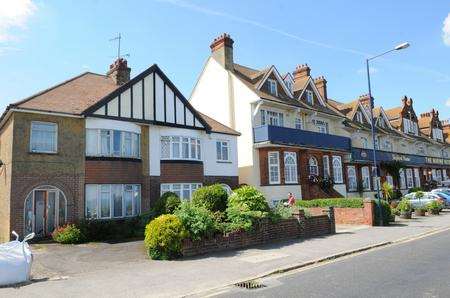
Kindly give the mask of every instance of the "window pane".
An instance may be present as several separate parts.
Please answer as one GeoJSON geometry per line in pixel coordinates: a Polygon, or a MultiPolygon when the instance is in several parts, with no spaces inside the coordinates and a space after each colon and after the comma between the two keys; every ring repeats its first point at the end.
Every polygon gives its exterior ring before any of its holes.
{"type": "Polygon", "coordinates": [[[59,220],[58,222],[59,226],[62,226],[66,224],[66,201],[62,192],[59,192],[59,216],[59,220]]]}
{"type": "Polygon", "coordinates": [[[113,210],[113,216],[116,217],[121,217],[123,216],[122,209],[122,185],[112,185],[111,188],[112,188],[111,193],[112,191],[113,210]]]}
{"type": "Polygon", "coordinates": [[[129,132],[123,132],[124,136],[124,145],[123,143],[124,156],[128,157],[132,156],[132,140],[131,133],[129,132]]]}
{"type": "MultiPolygon", "coordinates": [[[[185,159],[189,159],[189,138],[182,138],[182,158],[185,159]]],[[[195,152],[194,155],[195,157],[195,152]]]]}
{"type": "Polygon", "coordinates": [[[96,218],[98,217],[97,208],[97,185],[86,185],[86,196],[85,194],[86,200],[86,218],[96,218]]]}
{"type": "Polygon", "coordinates": [[[197,159],[200,160],[201,160],[201,144],[200,140],[197,140],[197,159]]]}
{"type": "Polygon", "coordinates": [[[191,189],[190,188],[190,184],[184,184],[183,187],[183,194],[182,198],[188,200],[191,198],[191,192],[190,194],[191,189]]]}
{"type": "Polygon", "coordinates": [[[25,204],[25,231],[27,234],[32,233],[33,225],[33,190],[27,198],[25,204]]]}
{"type": "Polygon", "coordinates": [[[86,132],[86,155],[91,156],[99,155],[98,154],[98,130],[91,129],[87,129],[86,132]]]}
{"type": "Polygon", "coordinates": [[[133,189],[132,185],[124,185],[124,200],[125,216],[132,216],[133,214],[133,189]]]}
{"type": "Polygon", "coordinates": [[[119,131],[113,131],[113,152],[114,156],[121,156],[121,139],[122,133],[119,131]]]}
{"type": "Polygon", "coordinates": [[[180,158],[180,138],[178,137],[173,137],[172,140],[172,157],[175,158],[180,158]]]}
{"type": "Polygon", "coordinates": [[[170,141],[169,137],[162,137],[161,140],[161,158],[170,158],[170,141]]]}
{"type": "Polygon", "coordinates": [[[196,159],[197,158],[196,147],[197,149],[196,142],[198,140],[194,139],[192,139],[190,140],[190,144],[191,156],[189,156],[193,159],[196,159]]]}
{"type": "Polygon", "coordinates": [[[223,142],[222,149],[222,159],[226,161],[229,159],[228,156],[228,147],[226,142],[223,142]]]}
{"type": "Polygon", "coordinates": [[[137,157],[136,158],[140,157],[140,135],[138,134],[133,134],[133,157],[137,157]]]}
{"type": "Polygon", "coordinates": [[[53,123],[44,123],[32,122],[31,127],[30,150],[36,152],[56,152],[56,147],[57,125],[53,123]]]}
{"type": "Polygon", "coordinates": [[[181,191],[181,185],[179,184],[173,184],[172,190],[178,197],[182,198],[181,191]]]}
{"type": "Polygon", "coordinates": [[[222,160],[222,153],[221,146],[221,142],[217,141],[216,144],[216,156],[217,160],[222,160]]]}
{"type": "Polygon", "coordinates": [[[108,130],[101,130],[101,155],[108,156],[106,155],[110,155],[111,150],[110,149],[110,131],[108,130]]]}
{"type": "Polygon", "coordinates": [[[134,191],[134,215],[139,215],[141,210],[141,186],[139,185],[134,185],[133,189],[134,191]]]}
{"type": "Polygon", "coordinates": [[[101,212],[100,218],[105,218],[110,217],[110,186],[108,185],[101,185],[100,199],[100,203],[101,207],[100,206],[101,212]]]}

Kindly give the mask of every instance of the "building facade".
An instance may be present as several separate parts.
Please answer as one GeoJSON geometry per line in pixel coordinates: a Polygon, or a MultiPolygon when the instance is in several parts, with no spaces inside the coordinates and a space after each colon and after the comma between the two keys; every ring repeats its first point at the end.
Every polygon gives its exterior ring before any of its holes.
{"type": "Polygon", "coordinates": [[[449,124],[440,122],[435,111],[417,118],[412,106],[412,99],[402,99],[402,106],[385,111],[381,106],[373,109],[376,135],[375,144],[377,154],[379,179],[375,180],[376,169],[373,165],[370,107],[370,99],[366,94],[354,101],[345,103],[328,98],[327,82],[324,77],[311,78],[309,65],[299,65],[292,73],[282,74],[272,65],[260,70],[237,64],[233,53],[234,42],[228,34],[222,34],[210,44],[211,53],[200,75],[189,100],[197,109],[216,118],[221,122],[241,132],[241,136],[238,140],[239,164],[239,175],[241,183],[256,185],[272,203],[285,198],[289,192],[302,199],[353,196],[373,197],[384,180],[396,186],[404,192],[415,186],[421,186],[431,180],[442,181],[448,177],[450,165],[448,136],[449,124]],[[387,170],[393,161],[400,161],[404,168],[400,170],[400,177],[397,182],[387,170]]]}
{"type": "Polygon", "coordinates": [[[202,185],[220,183],[228,190],[238,186],[237,150],[238,132],[195,110],[156,64],[130,80],[130,69],[124,59],[119,59],[111,66],[107,75],[85,73],[9,106],[0,121],[0,242],[9,239],[12,229],[23,235],[32,231],[43,237],[48,236],[56,227],[81,219],[119,219],[135,216],[150,209],[151,204],[164,192],[173,191],[184,199],[189,199],[192,193],[202,185]]]}

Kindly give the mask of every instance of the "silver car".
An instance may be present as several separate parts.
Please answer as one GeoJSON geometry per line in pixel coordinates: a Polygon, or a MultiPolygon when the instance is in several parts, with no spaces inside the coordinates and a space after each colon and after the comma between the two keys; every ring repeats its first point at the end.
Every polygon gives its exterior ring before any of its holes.
{"type": "Polygon", "coordinates": [[[431,193],[438,195],[441,199],[443,199],[445,207],[449,208],[450,206],[450,189],[448,188],[439,188],[431,191],[431,193]]]}
{"type": "Polygon", "coordinates": [[[424,207],[429,203],[440,199],[441,198],[437,195],[430,192],[422,192],[422,196],[419,196],[420,192],[415,192],[406,195],[403,197],[409,200],[411,204],[413,209],[419,207],[424,207]]]}

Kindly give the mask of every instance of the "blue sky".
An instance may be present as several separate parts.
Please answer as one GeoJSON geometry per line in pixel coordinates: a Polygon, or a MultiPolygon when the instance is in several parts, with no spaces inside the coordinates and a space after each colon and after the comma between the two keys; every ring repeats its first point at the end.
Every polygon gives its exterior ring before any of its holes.
{"type": "Polygon", "coordinates": [[[413,97],[416,113],[425,112],[434,107],[440,111],[441,119],[450,118],[450,1],[371,1],[369,7],[366,1],[202,1],[198,0],[124,1],[54,1],[0,0],[0,74],[0,109],[13,102],[87,70],[104,74],[116,53],[116,44],[108,40],[121,32],[123,37],[123,53],[130,53],[128,60],[134,76],[154,63],[158,63],[187,98],[210,52],[209,45],[213,38],[224,32],[230,33],[235,42],[235,61],[246,66],[261,68],[274,64],[281,72],[292,71],[296,65],[306,63],[311,67],[313,76],[323,75],[328,79],[328,97],[343,101],[350,101],[367,92],[364,62],[366,56],[387,50],[403,41],[411,42],[411,47],[373,61],[373,94],[377,104],[389,108],[399,105],[402,95],[413,97]]]}

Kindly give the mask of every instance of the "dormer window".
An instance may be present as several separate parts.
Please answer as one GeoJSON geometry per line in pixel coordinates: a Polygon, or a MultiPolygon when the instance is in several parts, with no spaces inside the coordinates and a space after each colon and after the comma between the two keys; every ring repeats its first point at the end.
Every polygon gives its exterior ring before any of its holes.
{"type": "Polygon", "coordinates": [[[313,92],[310,90],[306,90],[306,100],[308,104],[313,105],[314,101],[313,92]]]}
{"type": "Polygon", "coordinates": [[[415,134],[413,135],[418,135],[418,127],[417,123],[412,121],[412,120],[405,118],[403,118],[403,131],[406,133],[415,134]]]}
{"type": "Polygon", "coordinates": [[[433,128],[432,135],[434,139],[439,141],[443,141],[443,133],[441,129],[437,128],[433,128]]]}
{"type": "Polygon", "coordinates": [[[293,91],[293,86],[292,81],[288,80],[286,80],[285,83],[288,90],[292,93],[293,91]]]}
{"type": "Polygon", "coordinates": [[[277,96],[278,95],[277,90],[277,84],[276,80],[270,79],[268,79],[269,92],[273,95],[277,96]]]}
{"type": "Polygon", "coordinates": [[[363,116],[361,111],[357,111],[356,116],[357,122],[362,123],[363,123],[363,116]]]}

